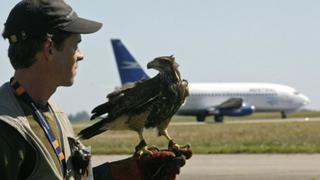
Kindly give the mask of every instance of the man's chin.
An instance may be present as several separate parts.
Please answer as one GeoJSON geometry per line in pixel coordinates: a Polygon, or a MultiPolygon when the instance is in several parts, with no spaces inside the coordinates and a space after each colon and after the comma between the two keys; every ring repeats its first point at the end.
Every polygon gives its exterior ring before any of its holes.
{"type": "Polygon", "coordinates": [[[73,85],[74,83],[74,79],[71,80],[67,82],[65,82],[59,86],[68,87],[69,87],[73,85]]]}

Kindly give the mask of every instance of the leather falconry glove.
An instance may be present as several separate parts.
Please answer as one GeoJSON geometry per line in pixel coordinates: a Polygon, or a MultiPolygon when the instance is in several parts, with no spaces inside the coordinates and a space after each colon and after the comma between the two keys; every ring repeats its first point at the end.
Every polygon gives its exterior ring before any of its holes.
{"type": "Polygon", "coordinates": [[[180,150],[170,149],[160,150],[156,148],[148,148],[153,153],[140,156],[135,156],[122,160],[106,163],[107,166],[111,169],[111,173],[114,180],[129,180],[127,179],[134,180],[176,180],[176,175],[180,173],[180,168],[185,165],[186,159],[191,158],[192,152],[190,148],[178,149],[180,150]]]}

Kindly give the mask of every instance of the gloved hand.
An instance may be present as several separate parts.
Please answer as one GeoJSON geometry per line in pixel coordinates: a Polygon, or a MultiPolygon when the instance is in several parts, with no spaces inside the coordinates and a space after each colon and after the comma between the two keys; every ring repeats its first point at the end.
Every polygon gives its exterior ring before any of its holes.
{"type": "Polygon", "coordinates": [[[176,176],[180,172],[180,168],[185,165],[186,159],[191,158],[192,152],[190,148],[165,150],[159,150],[155,148],[148,148],[152,153],[149,155],[136,156],[132,157],[126,159],[108,163],[108,165],[111,170],[113,179],[116,180],[175,180],[176,176]]]}

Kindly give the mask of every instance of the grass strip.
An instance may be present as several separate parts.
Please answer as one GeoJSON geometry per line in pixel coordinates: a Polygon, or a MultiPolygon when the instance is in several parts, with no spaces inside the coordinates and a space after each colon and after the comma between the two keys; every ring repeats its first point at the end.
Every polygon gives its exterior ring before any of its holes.
{"type": "MultiPolygon", "coordinates": [[[[192,125],[170,125],[168,131],[178,144],[182,144],[191,143],[194,153],[212,154],[213,153],[320,153],[320,122],[314,122],[306,121],[304,122],[264,123],[228,123],[216,124],[212,123],[192,125]]],[[[93,153],[98,154],[125,154],[132,153],[139,140],[136,132],[130,131],[108,131],[89,140],[83,141],[84,144],[92,146],[93,153]]],[[[155,145],[161,148],[166,148],[167,142],[164,137],[157,137],[157,132],[154,130],[145,130],[144,137],[149,145],[155,145]]],[[[73,129],[78,132],[89,124],[76,124],[73,129]]]]}

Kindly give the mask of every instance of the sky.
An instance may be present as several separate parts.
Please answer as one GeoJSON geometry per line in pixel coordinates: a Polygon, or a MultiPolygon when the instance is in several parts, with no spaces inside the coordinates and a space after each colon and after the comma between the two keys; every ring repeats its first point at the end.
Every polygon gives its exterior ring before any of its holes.
{"type": "MultiPolygon", "coordinates": [[[[120,38],[145,70],[147,62],[156,57],[166,55],[174,55],[179,64],[182,77],[190,82],[261,82],[276,83],[290,86],[309,97],[311,102],[306,108],[320,110],[320,11],[320,1],[314,0],[186,0],[163,0],[159,1],[141,0],[130,1],[120,0],[89,0],[66,0],[80,16],[104,23],[102,29],[96,33],[82,36],[82,41],[79,46],[85,58],[79,65],[77,76],[73,87],[59,87],[52,98],[69,114],[85,110],[89,112],[97,105],[106,101],[106,95],[121,84],[110,42],[110,38],[120,38]]],[[[0,37],[0,84],[7,82],[14,72],[9,62],[7,55],[8,42],[0,37]]],[[[14,0],[0,0],[0,28],[2,32],[5,21],[11,9],[18,1],[14,0]]],[[[152,70],[146,70],[151,77],[157,73],[152,70]]]]}

